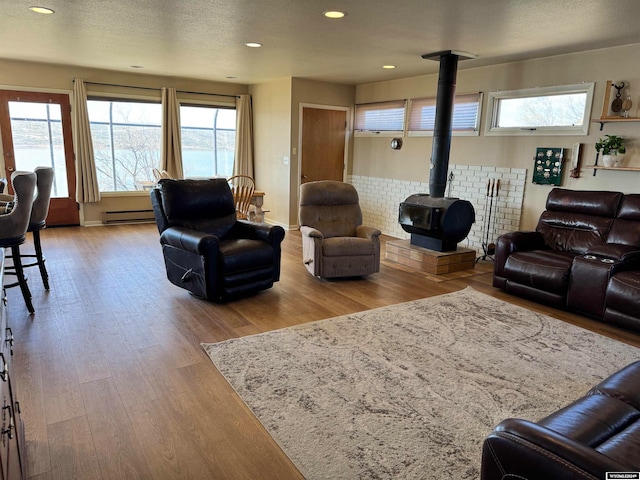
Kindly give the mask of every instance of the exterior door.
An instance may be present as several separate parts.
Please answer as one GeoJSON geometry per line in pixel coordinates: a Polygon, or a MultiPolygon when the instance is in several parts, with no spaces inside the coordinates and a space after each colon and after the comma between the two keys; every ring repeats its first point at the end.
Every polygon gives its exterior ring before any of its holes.
{"type": "MultiPolygon", "coordinates": [[[[55,173],[47,225],[79,225],[79,207],[75,199],[75,172],[72,140],[70,103],[68,94],[57,94],[34,92],[0,91],[0,130],[2,141],[5,175],[8,181],[15,170],[32,171],[39,166],[52,166],[55,173]]],[[[10,188],[9,193],[14,193],[10,188]]]]}
{"type": "Polygon", "coordinates": [[[302,141],[300,150],[301,156],[301,183],[320,180],[330,180],[343,181],[344,174],[345,145],[347,121],[347,110],[334,110],[318,108],[303,107],[302,122],[302,141]]]}

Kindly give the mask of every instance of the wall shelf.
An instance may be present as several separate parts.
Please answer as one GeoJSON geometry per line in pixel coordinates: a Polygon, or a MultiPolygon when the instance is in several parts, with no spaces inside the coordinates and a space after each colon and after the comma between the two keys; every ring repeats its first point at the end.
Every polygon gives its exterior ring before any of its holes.
{"type": "Polygon", "coordinates": [[[590,165],[586,167],[594,169],[594,177],[596,174],[598,169],[599,170],[622,171],[635,171],[640,172],[640,167],[608,167],[597,165],[590,165]]]}
{"type": "Polygon", "coordinates": [[[602,117],[598,119],[591,119],[592,123],[600,123],[600,130],[603,131],[604,124],[608,123],[627,122],[640,122],[640,117],[602,117]]]}

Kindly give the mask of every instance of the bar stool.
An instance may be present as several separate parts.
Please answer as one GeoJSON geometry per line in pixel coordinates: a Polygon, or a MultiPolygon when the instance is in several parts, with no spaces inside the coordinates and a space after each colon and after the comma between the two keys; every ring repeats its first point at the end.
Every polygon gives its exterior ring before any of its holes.
{"type": "Polygon", "coordinates": [[[48,274],[45,264],[45,259],[42,252],[40,236],[40,231],[46,228],[46,220],[49,210],[50,200],[54,177],[54,171],[52,167],[38,167],[33,171],[36,175],[36,195],[33,201],[29,223],[27,232],[32,232],[35,250],[35,254],[21,254],[21,258],[34,258],[35,261],[28,263],[22,263],[24,268],[38,265],[45,290],[49,290],[48,274]]]}
{"type": "Polygon", "coordinates": [[[0,247],[11,248],[15,271],[13,272],[17,277],[17,283],[4,285],[4,288],[10,288],[19,285],[26,305],[30,314],[34,313],[31,296],[21,261],[20,250],[20,245],[24,243],[30,219],[36,183],[36,174],[32,172],[16,171],[11,175],[11,180],[15,194],[14,207],[7,213],[0,215],[0,247]]]}

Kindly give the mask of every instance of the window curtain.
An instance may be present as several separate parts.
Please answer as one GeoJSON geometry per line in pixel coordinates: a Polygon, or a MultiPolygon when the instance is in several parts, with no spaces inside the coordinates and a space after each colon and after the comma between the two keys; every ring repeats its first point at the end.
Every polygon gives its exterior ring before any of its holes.
{"type": "Polygon", "coordinates": [[[75,77],[73,89],[73,124],[74,146],[76,158],[76,199],[78,203],[86,203],[97,202],[101,199],[97,176],[88,112],[87,103],[86,87],[83,80],[75,77]]]}
{"type": "Polygon", "coordinates": [[[254,162],[253,139],[253,117],[251,99],[251,95],[240,95],[236,100],[236,137],[235,154],[233,175],[247,175],[254,178],[254,162]]]}
{"type": "Polygon", "coordinates": [[[180,106],[176,94],[176,88],[162,88],[162,158],[161,169],[166,170],[171,177],[176,178],[183,178],[183,171],[181,145],[180,118],[180,106]]]}

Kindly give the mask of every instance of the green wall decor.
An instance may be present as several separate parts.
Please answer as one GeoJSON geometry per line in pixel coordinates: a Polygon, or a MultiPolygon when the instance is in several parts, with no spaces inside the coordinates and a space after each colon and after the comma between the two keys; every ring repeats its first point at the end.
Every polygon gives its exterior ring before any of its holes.
{"type": "Polygon", "coordinates": [[[540,147],[536,149],[536,155],[534,159],[533,180],[533,184],[552,185],[558,186],[561,184],[564,149],[560,148],[540,147]]]}

